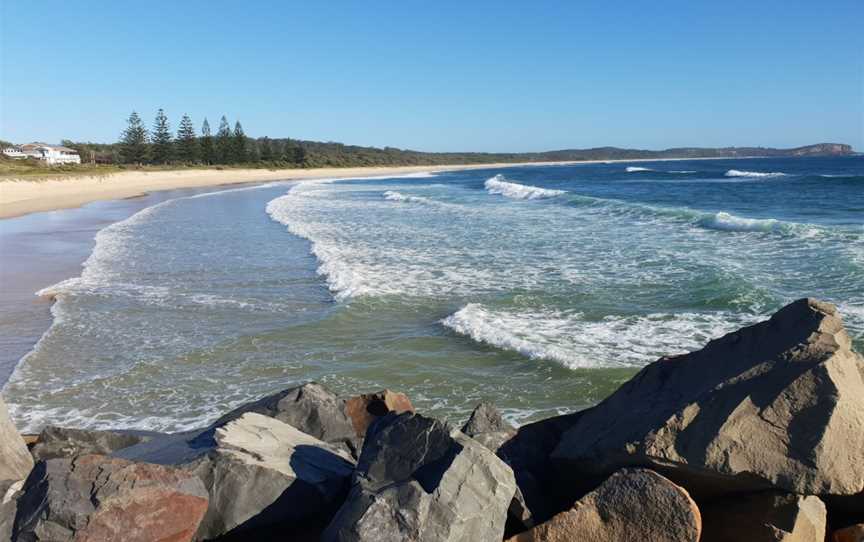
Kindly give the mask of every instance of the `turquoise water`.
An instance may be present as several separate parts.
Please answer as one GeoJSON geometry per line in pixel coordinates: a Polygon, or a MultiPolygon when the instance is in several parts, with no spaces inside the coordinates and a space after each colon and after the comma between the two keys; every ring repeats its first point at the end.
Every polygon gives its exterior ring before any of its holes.
{"type": "Polygon", "coordinates": [[[859,350],[864,340],[864,157],[677,161],[507,168],[404,177],[274,184],[170,199],[100,231],[81,275],[47,288],[41,294],[56,296],[53,325],[15,370],[3,394],[28,431],[47,423],[174,430],[196,426],[237,404],[304,380],[320,380],[343,394],[386,386],[407,392],[422,411],[458,421],[481,399],[493,400],[516,423],[582,408],[602,399],[637,370],[660,356],[697,349],[709,339],[761,319],[792,299],[810,295],[837,302],[859,350]]]}

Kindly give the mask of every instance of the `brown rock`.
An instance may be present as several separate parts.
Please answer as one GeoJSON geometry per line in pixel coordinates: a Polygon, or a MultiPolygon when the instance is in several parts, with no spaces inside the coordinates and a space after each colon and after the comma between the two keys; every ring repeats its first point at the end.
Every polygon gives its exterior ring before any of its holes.
{"type": "Polygon", "coordinates": [[[364,394],[347,399],[345,405],[345,412],[350,419],[358,437],[363,438],[370,424],[377,419],[391,412],[399,414],[406,412],[414,412],[414,408],[410,400],[405,394],[386,389],[375,393],[364,394]]]}
{"type": "Polygon", "coordinates": [[[614,474],[596,489],[575,503],[571,509],[560,513],[548,521],[509,539],[509,542],[698,542],[701,530],[701,521],[699,509],[685,490],[655,472],[645,469],[624,469],[614,474]]]}
{"type": "Polygon", "coordinates": [[[18,505],[14,531],[16,540],[38,540],[88,542],[120,541],[125,542],[182,542],[191,540],[206,511],[208,503],[207,492],[201,480],[191,473],[159,465],[132,462],[100,455],[84,455],[74,458],[57,458],[38,463],[25,482],[18,505]]]}
{"type": "Polygon", "coordinates": [[[744,540],[751,542],[824,542],[826,527],[826,507],[818,497],[768,492],[753,495],[733,497],[715,502],[703,507],[704,530],[702,542],[736,542],[744,540]]]}
{"type": "Polygon", "coordinates": [[[858,524],[852,526],[837,530],[832,533],[831,542],[864,542],[864,524],[858,524]]]}
{"type": "Polygon", "coordinates": [[[864,487],[864,361],[853,349],[834,305],[804,298],[783,308],[767,320],[712,341],[701,351],[662,359],[646,367],[605,401],[583,413],[578,422],[565,433],[551,457],[562,462],[560,473],[600,477],[623,466],[649,466],[687,488],[696,498],[705,500],[732,493],[755,492],[774,488],[786,492],[827,497],[860,495],[864,487]]]}

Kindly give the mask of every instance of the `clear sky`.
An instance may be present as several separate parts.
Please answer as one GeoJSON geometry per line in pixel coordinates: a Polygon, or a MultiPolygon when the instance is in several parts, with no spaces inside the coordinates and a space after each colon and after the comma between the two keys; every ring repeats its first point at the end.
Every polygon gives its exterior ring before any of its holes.
{"type": "Polygon", "coordinates": [[[825,141],[850,143],[861,152],[864,143],[864,1],[578,1],[348,1],[296,2],[146,1],[30,2],[0,0],[0,138],[16,142],[73,140],[116,141],[131,110],[137,110],[150,126],[157,107],[164,107],[175,129],[182,113],[190,113],[198,129],[205,115],[214,126],[222,114],[241,120],[247,134],[429,150],[527,151],[611,145],[629,147],[760,145],[785,147],[825,141]]]}

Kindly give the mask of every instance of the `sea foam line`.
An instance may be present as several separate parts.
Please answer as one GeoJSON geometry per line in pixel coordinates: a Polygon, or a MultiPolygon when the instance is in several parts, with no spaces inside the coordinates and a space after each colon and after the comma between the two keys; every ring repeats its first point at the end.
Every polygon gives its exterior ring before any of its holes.
{"type": "Polygon", "coordinates": [[[495,195],[502,195],[509,198],[527,200],[552,198],[563,195],[568,192],[561,190],[549,189],[528,185],[524,185],[507,181],[503,175],[499,174],[491,178],[486,180],[484,184],[488,192],[495,195]]]}
{"type": "Polygon", "coordinates": [[[518,353],[530,359],[555,361],[568,368],[577,369],[605,367],[640,366],[655,360],[661,356],[697,350],[709,340],[759,320],[759,315],[726,312],[718,313],[649,314],[644,316],[608,316],[598,321],[586,321],[581,313],[564,313],[556,311],[524,311],[492,309],[477,303],[470,303],[439,322],[444,326],[477,342],[518,353]]]}
{"type": "Polygon", "coordinates": [[[727,177],[741,177],[764,178],[779,177],[786,176],[786,173],[778,172],[764,172],[744,171],[740,170],[730,169],[724,175],[727,177]]]}

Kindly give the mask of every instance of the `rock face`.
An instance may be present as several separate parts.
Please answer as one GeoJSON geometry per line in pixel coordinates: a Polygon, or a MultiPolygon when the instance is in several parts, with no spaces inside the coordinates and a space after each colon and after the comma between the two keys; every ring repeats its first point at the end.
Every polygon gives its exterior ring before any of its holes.
{"type": "Polygon", "coordinates": [[[25,541],[38,540],[88,542],[122,541],[126,542],[155,540],[178,542],[191,540],[207,508],[207,493],[201,481],[191,473],[153,464],[135,463],[98,455],[86,455],[73,458],[61,458],[40,462],[27,478],[19,501],[15,529],[16,540],[25,541]]]}
{"type": "Polygon", "coordinates": [[[473,437],[483,433],[506,432],[512,431],[513,427],[504,420],[500,413],[494,405],[488,402],[482,402],[473,410],[471,415],[461,430],[467,435],[473,437]]]}
{"type": "Polygon", "coordinates": [[[316,383],[308,383],[297,387],[291,388],[239,407],[218,420],[213,426],[220,426],[248,412],[253,412],[277,419],[324,442],[340,445],[353,452],[359,448],[359,442],[353,420],[346,415],[346,406],[345,401],[323,386],[316,383]]]}
{"type": "Polygon", "coordinates": [[[360,439],[364,438],[368,428],[374,421],[390,412],[402,413],[407,412],[414,412],[414,408],[409,398],[404,394],[386,389],[378,392],[351,397],[345,401],[344,411],[351,421],[356,434],[360,439]]]}
{"type": "Polygon", "coordinates": [[[16,481],[24,479],[33,467],[33,459],[10,417],[5,403],[0,398],[0,481],[16,481]]]}
{"type": "MultiPolygon", "coordinates": [[[[571,509],[561,513],[528,531],[510,538],[508,542],[632,542],[698,542],[701,530],[701,522],[699,510],[686,491],[655,472],[644,469],[624,469],[614,474],[599,487],[576,502],[571,509]]],[[[738,540],[751,540],[745,537],[738,540]]]]}
{"type": "Polygon", "coordinates": [[[625,465],[649,465],[688,489],[698,499],[738,492],[775,488],[804,495],[845,496],[860,494],[864,487],[864,360],[851,350],[851,342],[833,305],[806,298],[784,307],[768,320],[710,342],[702,351],[662,359],[648,366],[599,405],[583,413],[577,423],[564,434],[552,457],[562,463],[560,472],[601,477],[625,465]]]}
{"type": "Polygon", "coordinates": [[[23,480],[15,482],[11,481],[0,481],[0,541],[5,542],[11,540],[15,518],[17,510],[17,499],[23,486],[23,480]]]}
{"type": "Polygon", "coordinates": [[[351,493],[325,532],[321,540],[347,542],[395,540],[410,542],[441,542],[446,541],[499,542],[503,536],[507,510],[516,489],[512,471],[494,454],[465,435],[442,422],[411,413],[397,414],[391,413],[375,422],[369,429],[359,461],[351,493]]]}
{"type": "Polygon", "coordinates": [[[349,454],[340,448],[326,444],[278,420],[255,413],[247,413],[215,431],[216,447],[205,456],[186,466],[203,480],[210,494],[210,505],[198,532],[198,538],[209,539],[229,533],[235,535],[279,523],[291,524],[334,513],[347,492],[355,464],[349,454]]]}
{"type": "Polygon", "coordinates": [[[864,542],[864,524],[859,524],[837,530],[832,533],[831,542],[864,542]]]}
{"type": "Polygon", "coordinates": [[[36,461],[64,457],[71,457],[87,454],[107,454],[150,440],[155,434],[140,432],[103,431],[66,428],[48,426],[43,429],[30,452],[36,461]]]}
{"type": "Polygon", "coordinates": [[[803,496],[773,492],[766,492],[757,494],[721,500],[703,508],[704,528],[702,542],[737,542],[743,540],[750,542],[821,542],[825,541],[826,525],[826,506],[817,496],[803,496]]]}

